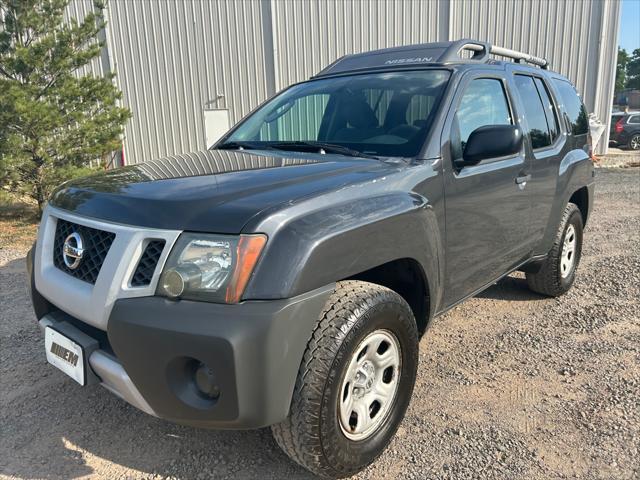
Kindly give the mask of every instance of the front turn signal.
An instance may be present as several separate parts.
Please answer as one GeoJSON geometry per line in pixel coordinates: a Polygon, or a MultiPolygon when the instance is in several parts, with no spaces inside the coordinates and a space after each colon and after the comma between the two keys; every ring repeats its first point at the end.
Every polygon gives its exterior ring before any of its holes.
{"type": "Polygon", "coordinates": [[[241,235],[237,247],[237,262],[231,280],[227,286],[225,299],[226,303],[238,303],[240,300],[257,262],[266,243],[267,239],[266,235],[241,235]]]}

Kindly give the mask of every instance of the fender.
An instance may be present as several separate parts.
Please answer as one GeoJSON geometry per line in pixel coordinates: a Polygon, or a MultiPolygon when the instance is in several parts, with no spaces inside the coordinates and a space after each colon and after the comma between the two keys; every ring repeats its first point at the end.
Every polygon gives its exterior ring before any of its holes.
{"type": "Polygon", "coordinates": [[[592,194],[594,179],[594,169],[593,164],[587,153],[581,149],[573,149],[566,154],[559,165],[556,184],[556,192],[547,225],[542,242],[540,244],[540,251],[535,253],[546,253],[551,249],[564,209],[572,195],[581,188],[587,186],[589,189],[589,205],[593,201],[592,194]]]}
{"type": "Polygon", "coordinates": [[[384,191],[395,182],[389,177],[377,180],[382,188],[366,188],[375,191],[364,195],[365,185],[351,186],[323,197],[312,199],[285,210],[277,212],[252,227],[251,231],[266,233],[270,238],[242,299],[265,299],[288,298],[348,277],[394,260],[409,258],[417,261],[428,281],[431,298],[435,299],[439,281],[438,260],[443,255],[440,231],[435,210],[426,198],[410,190],[397,189],[384,191]]]}

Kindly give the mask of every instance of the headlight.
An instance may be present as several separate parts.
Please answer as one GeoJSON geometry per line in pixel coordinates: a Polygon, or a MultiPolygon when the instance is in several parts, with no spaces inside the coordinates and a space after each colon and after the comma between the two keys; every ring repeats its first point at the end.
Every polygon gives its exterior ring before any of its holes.
{"type": "Polygon", "coordinates": [[[240,299],[262,250],[266,242],[266,235],[247,235],[235,236],[183,233],[174,246],[165,265],[157,290],[157,294],[170,297],[230,303],[237,303],[240,299]]]}

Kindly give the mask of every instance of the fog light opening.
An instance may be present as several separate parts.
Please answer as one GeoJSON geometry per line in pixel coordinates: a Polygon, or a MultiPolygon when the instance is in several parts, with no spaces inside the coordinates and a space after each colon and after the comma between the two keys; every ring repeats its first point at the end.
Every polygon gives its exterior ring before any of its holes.
{"type": "Polygon", "coordinates": [[[197,367],[194,374],[194,380],[199,393],[208,399],[217,400],[220,395],[220,388],[217,382],[216,376],[211,368],[201,362],[197,367]]]}

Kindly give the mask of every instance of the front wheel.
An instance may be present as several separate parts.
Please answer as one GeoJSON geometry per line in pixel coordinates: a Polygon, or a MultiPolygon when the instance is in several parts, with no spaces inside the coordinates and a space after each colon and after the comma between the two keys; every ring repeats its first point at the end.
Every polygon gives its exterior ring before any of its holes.
{"type": "Polygon", "coordinates": [[[569,203],[565,209],[556,236],[553,246],[539,270],[534,273],[527,273],[526,278],[530,289],[540,294],[556,297],[566,293],[574,283],[577,269],[581,257],[583,234],[583,222],[581,212],[575,204],[569,203]]]}
{"type": "Polygon", "coordinates": [[[357,281],[345,281],[338,284],[319,321],[307,346],[298,375],[289,417],[279,424],[272,426],[273,435],[280,447],[295,461],[312,472],[323,477],[340,478],[352,475],[373,462],[385,449],[399,426],[410,400],[415,381],[418,357],[418,334],[415,320],[408,304],[395,292],[379,285],[357,281]]]}

